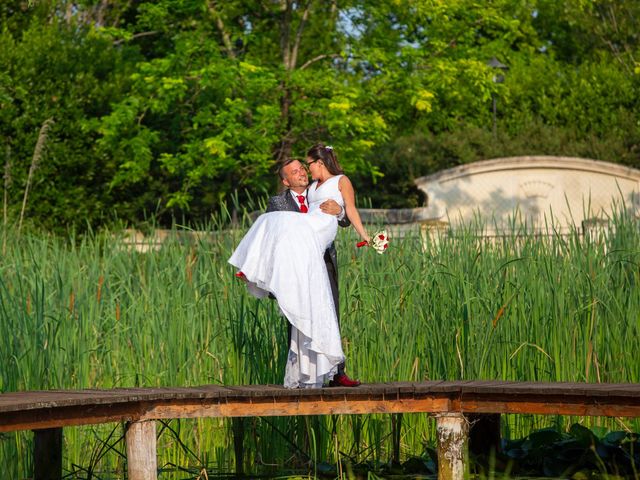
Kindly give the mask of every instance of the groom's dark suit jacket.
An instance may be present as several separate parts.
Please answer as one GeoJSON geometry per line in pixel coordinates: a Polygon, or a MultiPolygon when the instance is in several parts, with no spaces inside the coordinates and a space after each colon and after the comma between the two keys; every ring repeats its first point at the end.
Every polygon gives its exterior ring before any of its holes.
{"type": "MultiPolygon", "coordinates": [[[[339,299],[338,280],[337,255],[334,243],[325,251],[324,259],[327,269],[337,316],[339,321],[339,299]]],[[[299,207],[291,194],[290,190],[287,189],[278,195],[274,196],[269,199],[266,212],[280,211],[287,211],[300,212],[299,207]]],[[[351,223],[345,215],[343,219],[337,223],[342,227],[348,227],[351,223]]]]}

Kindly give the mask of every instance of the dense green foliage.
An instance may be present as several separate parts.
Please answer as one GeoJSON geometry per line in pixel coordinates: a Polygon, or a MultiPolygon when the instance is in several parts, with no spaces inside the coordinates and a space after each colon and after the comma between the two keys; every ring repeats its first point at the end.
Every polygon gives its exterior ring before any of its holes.
{"type": "MultiPolygon", "coordinates": [[[[612,228],[596,238],[572,234],[543,237],[525,234],[495,239],[476,237],[474,228],[427,237],[417,235],[393,241],[387,256],[355,249],[355,234],[349,229],[338,236],[341,297],[341,331],[350,374],[366,382],[477,379],[544,381],[640,382],[637,348],[640,335],[640,234],[635,223],[619,217],[612,228]]],[[[142,253],[128,249],[120,237],[104,233],[64,241],[56,237],[18,236],[9,231],[0,269],[0,391],[64,388],[262,384],[282,382],[287,348],[286,326],[274,301],[253,299],[226,263],[243,230],[221,231],[211,224],[211,236],[170,238],[159,250],[142,253]]],[[[389,460],[392,440],[390,416],[374,416],[250,420],[245,427],[248,461],[252,469],[283,471],[292,466],[303,467],[310,460],[334,462],[344,454],[356,462],[389,460]]],[[[232,439],[226,423],[219,420],[175,421],[160,437],[159,463],[232,471],[232,439]]],[[[120,425],[65,429],[66,469],[95,468],[94,472],[122,469],[122,457],[107,448],[122,436],[120,425]]],[[[13,433],[0,438],[0,462],[13,479],[29,477],[31,434],[13,433]]],[[[402,457],[420,454],[433,436],[433,426],[423,414],[403,416],[402,457]]],[[[508,419],[508,438],[522,437],[551,420],[524,416],[508,419]]],[[[621,426],[612,420],[601,424],[618,431],[621,426]]],[[[555,419],[561,433],[567,420],[555,419]]],[[[625,425],[638,432],[637,423],[625,425]]]]}
{"type": "Polygon", "coordinates": [[[274,163],[279,159],[301,155],[318,140],[334,145],[348,173],[354,176],[361,195],[371,198],[374,206],[392,207],[415,206],[422,201],[413,188],[412,178],[465,162],[518,154],[567,154],[640,166],[640,73],[635,59],[640,55],[640,4],[609,0],[527,1],[419,0],[269,1],[243,0],[137,0],[5,0],[0,7],[0,145],[9,223],[18,220],[39,131],[46,119],[54,119],[32,178],[25,217],[52,230],[100,225],[117,218],[136,223],[153,214],[163,223],[204,219],[235,191],[240,201],[275,191],[274,163]],[[486,64],[494,56],[509,67],[508,71],[497,71],[486,64]]]}

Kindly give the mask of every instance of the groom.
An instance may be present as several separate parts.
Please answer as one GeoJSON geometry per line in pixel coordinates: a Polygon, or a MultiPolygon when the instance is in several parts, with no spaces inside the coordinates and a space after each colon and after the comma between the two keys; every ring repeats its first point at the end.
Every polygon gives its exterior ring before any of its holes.
{"type": "MultiPolygon", "coordinates": [[[[295,211],[303,213],[308,212],[307,191],[309,180],[307,171],[299,160],[289,159],[283,163],[279,170],[280,179],[286,188],[281,194],[271,197],[268,202],[266,212],[281,211],[295,211]]],[[[337,317],[339,322],[339,296],[337,262],[337,255],[334,243],[325,251],[324,258],[327,270],[337,317]]],[[[336,216],[341,227],[348,227],[350,222],[341,206],[333,200],[327,200],[319,207],[324,213],[336,216]]],[[[355,387],[360,385],[360,381],[351,379],[345,374],[345,365],[343,361],[338,367],[338,372],[330,382],[329,386],[355,387]]]]}

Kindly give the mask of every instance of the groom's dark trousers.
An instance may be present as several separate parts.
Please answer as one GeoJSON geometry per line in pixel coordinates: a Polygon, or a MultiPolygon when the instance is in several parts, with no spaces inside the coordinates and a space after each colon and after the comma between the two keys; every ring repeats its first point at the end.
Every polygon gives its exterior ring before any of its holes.
{"type": "MultiPolygon", "coordinates": [[[[337,254],[334,243],[325,251],[324,258],[327,270],[333,298],[337,320],[339,324],[340,319],[339,310],[339,296],[338,279],[337,254]]],[[[269,199],[266,212],[285,211],[300,212],[298,204],[292,196],[291,192],[287,189],[280,194],[272,197],[269,199]]],[[[350,226],[350,222],[346,216],[338,222],[338,226],[345,227],[350,226]]],[[[345,366],[344,362],[338,366],[338,375],[344,375],[345,366]]],[[[291,333],[291,327],[289,323],[289,338],[291,333]]]]}

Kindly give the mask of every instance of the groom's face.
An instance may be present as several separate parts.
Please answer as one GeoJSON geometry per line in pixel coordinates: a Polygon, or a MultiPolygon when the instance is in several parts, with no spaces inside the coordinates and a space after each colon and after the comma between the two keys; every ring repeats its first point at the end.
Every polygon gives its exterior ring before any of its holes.
{"type": "Polygon", "coordinates": [[[284,177],[282,180],[283,184],[288,188],[293,189],[307,188],[309,181],[307,172],[299,160],[294,160],[294,161],[285,166],[282,171],[284,177]]]}

